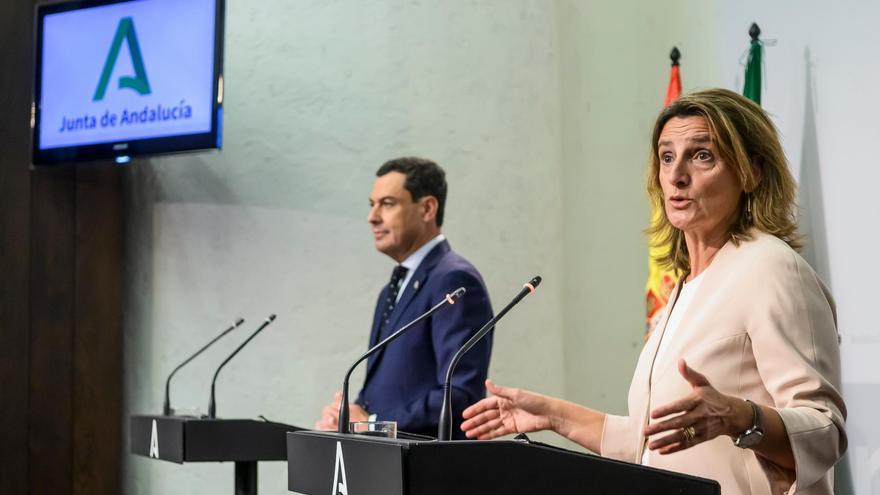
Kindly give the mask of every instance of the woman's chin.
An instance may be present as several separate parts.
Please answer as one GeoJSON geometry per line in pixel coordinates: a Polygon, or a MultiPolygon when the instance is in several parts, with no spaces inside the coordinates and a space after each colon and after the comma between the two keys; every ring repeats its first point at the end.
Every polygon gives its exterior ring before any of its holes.
{"type": "Polygon", "coordinates": [[[675,228],[682,231],[688,231],[692,229],[694,225],[693,218],[683,218],[681,217],[677,218],[674,216],[670,216],[669,219],[670,224],[675,228]]]}

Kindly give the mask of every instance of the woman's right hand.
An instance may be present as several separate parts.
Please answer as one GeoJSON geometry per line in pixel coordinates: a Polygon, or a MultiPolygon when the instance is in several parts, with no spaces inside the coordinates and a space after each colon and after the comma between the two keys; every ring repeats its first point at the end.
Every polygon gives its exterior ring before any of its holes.
{"type": "Polygon", "coordinates": [[[464,422],[461,427],[468,438],[476,438],[482,440],[487,440],[514,433],[524,433],[552,429],[553,425],[549,414],[551,398],[522,389],[497,386],[488,379],[486,383],[488,391],[494,395],[484,399],[468,407],[463,413],[464,422]]]}

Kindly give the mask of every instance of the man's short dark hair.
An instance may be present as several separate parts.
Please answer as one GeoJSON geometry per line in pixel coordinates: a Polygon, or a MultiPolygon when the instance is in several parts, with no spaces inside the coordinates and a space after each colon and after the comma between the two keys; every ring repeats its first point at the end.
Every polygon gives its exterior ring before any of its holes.
{"type": "Polygon", "coordinates": [[[447,190],[447,183],[445,179],[445,171],[433,161],[416,157],[402,157],[388,161],[377,170],[376,176],[380,177],[392,172],[398,172],[404,174],[406,178],[404,188],[409,191],[414,201],[426,196],[434,196],[438,202],[436,221],[437,227],[442,226],[447,190]]]}

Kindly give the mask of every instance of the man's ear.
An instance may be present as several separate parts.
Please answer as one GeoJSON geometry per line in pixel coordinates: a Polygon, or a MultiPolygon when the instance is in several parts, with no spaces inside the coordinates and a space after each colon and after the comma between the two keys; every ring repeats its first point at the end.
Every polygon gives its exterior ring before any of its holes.
{"type": "Polygon", "coordinates": [[[422,216],[423,221],[428,222],[435,220],[437,215],[439,204],[438,200],[433,196],[428,196],[423,197],[419,200],[422,216]]]}

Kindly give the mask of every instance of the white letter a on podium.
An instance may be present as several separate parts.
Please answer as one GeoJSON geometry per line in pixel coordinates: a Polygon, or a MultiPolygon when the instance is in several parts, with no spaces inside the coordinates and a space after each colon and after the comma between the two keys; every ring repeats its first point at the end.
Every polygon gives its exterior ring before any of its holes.
{"type": "Polygon", "coordinates": [[[158,441],[157,424],[155,418],[152,422],[151,436],[150,443],[149,457],[154,458],[159,458],[159,448],[158,441]]]}
{"type": "Polygon", "coordinates": [[[335,472],[331,495],[348,495],[347,482],[344,459],[341,446],[341,442],[337,441],[336,448],[335,472]]]}

